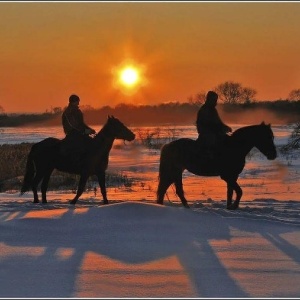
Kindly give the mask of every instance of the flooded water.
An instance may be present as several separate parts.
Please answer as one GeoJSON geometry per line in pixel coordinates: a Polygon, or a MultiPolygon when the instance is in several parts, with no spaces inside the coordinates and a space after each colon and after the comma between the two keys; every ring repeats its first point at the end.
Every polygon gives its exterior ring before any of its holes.
{"type": "MultiPolygon", "coordinates": [[[[38,142],[48,137],[55,137],[60,139],[64,137],[64,133],[61,126],[50,126],[46,127],[0,127],[0,145],[5,144],[16,144],[24,142],[33,143],[38,142]]],[[[179,138],[183,137],[196,138],[197,136],[196,130],[195,126],[175,126],[169,125],[167,126],[158,126],[136,127],[130,127],[137,135],[137,137],[142,136],[150,135],[152,134],[154,138],[157,137],[174,137],[179,138]]],[[[292,131],[292,126],[288,125],[276,125],[272,127],[275,137],[275,143],[280,144],[287,141],[286,140],[292,131]]],[[[241,124],[230,124],[234,131],[236,129],[247,125],[241,124]]],[[[93,126],[96,131],[100,130],[102,126],[93,126]]]]}
{"type": "MultiPolygon", "coordinates": [[[[156,200],[156,192],[158,181],[159,153],[160,154],[159,146],[154,146],[158,141],[162,144],[171,140],[186,137],[195,139],[197,135],[195,126],[154,126],[150,127],[130,127],[136,135],[136,140],[132,142],[115,141],[114,145],[110,153],[108,172],[118,173],[126,176],[131,179],[133,185],[108,189],[109,199],[114,200],[124,199],[139,200],[156,200]],[[151,149],[150,145],[154,145],[151,149]]],[[[298,201],[300,192],[300,172],[299,155],[296,153],[288,157],[283,156],[279,153],[278,158],[274,161],[269,161],[254,148],[247,159],[246,165],[239,178],[239,183],[243,189],[243,199],[251,200],[264,198],[288,201],[293,200],[298,201]]],[[[190,201],[205,200],[209,199],[222,200],[226,199],[226,184],[218,177],[200,177],[185,171],[183,175],[183,181],[186,198],[190,201]]],[[[24,142],[35,143],[49,137],[63,138],[64,134],[61,126],[47,127],[0,128],[0,144],[16,144],[24,142]]],[[[293,129],[293,126],[272,126],[275,138],[275,145],[279,147],[286,143],[293,129]]],[[[174,188],[170,186],[166,199],[172,201],[178,201],[174,188]]],[[[240,124],[230,124],[233,130],[246,125],[240,124]]],[[[94,127],[97,132],[102,126],[94,127]]]]}

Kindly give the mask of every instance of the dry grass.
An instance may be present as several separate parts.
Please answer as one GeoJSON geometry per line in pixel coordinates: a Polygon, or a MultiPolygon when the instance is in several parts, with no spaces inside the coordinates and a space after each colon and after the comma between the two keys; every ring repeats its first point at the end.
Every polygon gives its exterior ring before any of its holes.
{"type": "MultiPolygon", "coordinates": [[[[20,190],[25,172],[27,157],[33,144],[31,143],[22,143],[20,144],[6,144],[0,145],[0,192],[4,192],[14,190],[20,190]]],[[[49,182],[49,190],[76,190],[79,179],[79,175],[70,174],[54,170],[49,182]]],[[[121,174],[107,173],[106,176],[106,186],[113,187],[127,186],[131,184],[131,179],[126,176],[121,174]]],[[[97,183],[96,178],[92,175],[88,181],[86,187],[88,189],[93,189],[97,183]]]]}

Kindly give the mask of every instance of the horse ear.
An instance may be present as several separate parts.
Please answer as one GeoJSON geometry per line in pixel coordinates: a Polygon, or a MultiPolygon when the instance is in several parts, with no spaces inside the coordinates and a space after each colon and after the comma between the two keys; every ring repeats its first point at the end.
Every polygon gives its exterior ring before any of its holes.
{"type": "Polygon", "coordinates": [[[265,125],[265,123],[266,122],[262,121],[261,125],[265,125]]]}
{"type": "Polygon", "coordinates": [[[109,115],[108,114],[107,119],[110,119],[112,117],[109,115]]]}

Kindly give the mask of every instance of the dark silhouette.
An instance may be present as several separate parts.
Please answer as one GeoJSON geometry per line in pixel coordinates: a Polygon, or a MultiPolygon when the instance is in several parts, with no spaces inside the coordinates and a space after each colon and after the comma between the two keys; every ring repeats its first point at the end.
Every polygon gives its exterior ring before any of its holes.
{"type": "Polygon", "coordinates": [[[274,160],[277,156],[277,152],[274,143],[274,137],[270,123],[268,126],[263,122],[259,125],[253,125],[240,128],[227,138],[226,142],[223,146],[221,153],[213,159],[208,159],[205,155],[202,156],[196,141],[188,138],[183,138],[176,140],[164,145],[161,151],[159,171],[159,183],[157,193],[157,203],[163,204],[164,196],[170,185],[174,183],[176,188],[176,193],[185,207],[189,207],[183,191],[182,176],[183,171],[186,170],[196,175],[203,176],[220,176],[227,184],[227,209],[237,209],[242,195],[242,190],[237,182],[238,177],[245,165],[245,157],[254,146],[270,160],[274,160]],[[236,200],[232,203],[233,192],[236,192],[236,200]]]}
{"type": "Polygon", "coordinates": [[[215,152],[219,150],[219,147],[224,141],[227,136],[226,134],[232,131],[232,129],[222,121],[220,117],[216,108],[218,98],[218,94],[213,91],[209,91],[206,96],[206,100],[199,110],[197,114],[197,118],[196,122],[197,130],[199,137],[197,141],[202,153],[203,153],[205,149],[208,154],[212,158],[215,152]]]}
{"type": "Polygon", "coordinates": [[[87,151],[83,156],[80,161],[72,160],[72,157],[67,157],[62,155],[60,149],[62,141],[56,138],[51,137],[33,145],[27,159],[26,171],[21,190],[21,195],[32,188],[34,196],[34,204],[39,202],[37,190],[38,185],[42,181],[41,186],[42,202],[47,204],[46,194],[50,177],[54,169],[66,172],[80,175],[79,183],[76,195],[70,203],[75,204],[83,192],[88,178],[92,175],[96,175],[98,180],[103,199],[104,204],[108,203],[106,192],[105,179],[105,172],[108,166],[109,154],[115,139],[123,139],[129,141],[135,140],[135,134],[130,130],[118,119],[110,116],[107,121],[100,131],[96,134],[94,138],[89,138],[87,147],[87,151]]]}
{"type": "Polygon", "coordinates": [[[66,137],[62,140],[61,147],[61,154],[67,156],[72,156],[74,160],[80,160],[81,154],[85,152],[88,144],[89,136],[96,133],[96,131],[87,125],[84,121],[83,114],[79,107],[80,99],[77,95],[72,94],[69,98],[69,104],[62,114],[62,124],[66,137]]]}

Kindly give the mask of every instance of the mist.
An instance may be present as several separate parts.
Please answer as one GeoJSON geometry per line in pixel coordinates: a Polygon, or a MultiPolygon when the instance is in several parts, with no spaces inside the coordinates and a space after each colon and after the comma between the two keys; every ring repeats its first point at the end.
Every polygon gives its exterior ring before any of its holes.
{"type": "Polygon", "coordinates": [[[279,115],[279,113],[272,112],[266,109],[261,108],[249,109],[242,111],[240,110],[235,112],[226,110],[222,107],[218,107],[219,113],[224,122],[231,124],[258,124],[264,121],[267,124],[276,125],[280,125],[292,123],[296,122],[295,116],[291,115],[284,115],[283,113],[279,115]]]}

